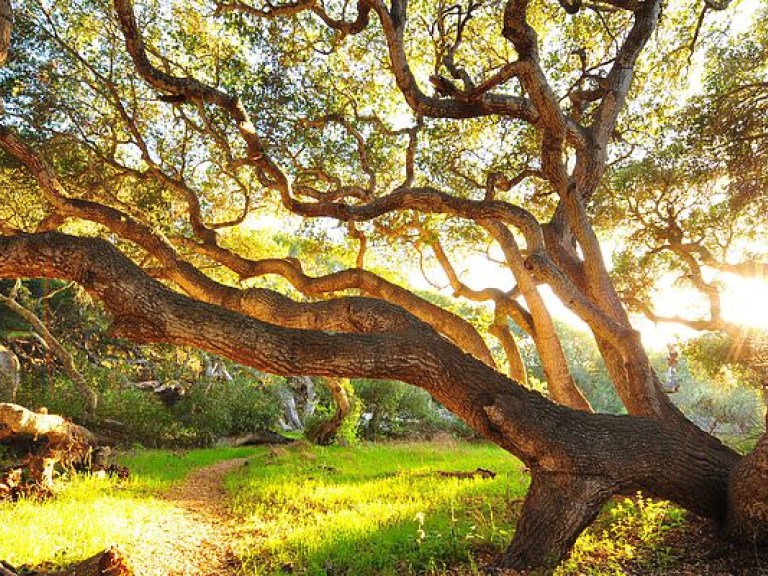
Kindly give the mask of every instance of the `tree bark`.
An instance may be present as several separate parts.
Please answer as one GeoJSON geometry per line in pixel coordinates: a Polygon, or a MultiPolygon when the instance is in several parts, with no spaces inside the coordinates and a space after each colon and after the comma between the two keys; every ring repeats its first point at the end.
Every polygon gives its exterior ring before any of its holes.
{"type": "Polygon", "coordinates": [[[740,541],[752,542],[757,545],[765,545],[768,541],[768,431],[761,436],[753,452],[744,457],[731,471],[728,493],[728,511],[726,525],[726,531],[733,538],[740,541]]]}
{"type": "Polygon", "coordinates": [[[533,475],[532,482],[516,527],[516,537],[503,556],[501,562],[502,567],[518,569],[544,567],[554,567],[571,548],[577,537],[596,517],[604,503],[611,497],[613,488],[602,479],[559,474],[538,473],[533,475]]]}
{"type": "Polygon", "coordinates": [[[326,385],[332,396],[336,407],[335,411],[331,418],[321,423],[317,430],[313,431],[312,440],[316,443],[322,445],[328,445],[333,443],[342,424],[350,412],[351,408],[350,400],[346,391],[339,379],[335,378],[326,378],[326,385]]]}
{"type": "MultiPolygon", "coordinates": [[[[729,475],[740,457],[713,439],[708,441],[644,418],[591,414],[558,405],[524,388],[471,355],[463,352],[428,326],[411,317],[405,329],[388,332],[358,334],[294,329],[271,325],[176,293],[150,278],[105,240],[48,233],[0,237],[0,276],[47,275],[75,280],[102,300],[114,318],[113,333],[142,342],[162,342],[195,346],[260,370],[284,375],[305,374],[402,380],[421,387],[483,435],[525,461],[542,487],[532,495],[534,503],[526,508],[526,522],[533,526],[539,509],[537,494],[547,489],[578,495],[592,502],[573,514],[565,531],[556,538],[525,542],[534,538],[531,530],[523,530],[515,539],[510,558],[530,559],[533,549],[543,552],[541,559],[553,562],[561,557],[572,537],[588,522],[596,502],[606,494],[640,492],[674,501],[690,510],[722,522],[727,515],[729,475]],[[562,486],[549,480],[557,475],[575,479],[562,486]]],[[[371,310],[379,310],[382,303],[377,301],[371,310]]]]}

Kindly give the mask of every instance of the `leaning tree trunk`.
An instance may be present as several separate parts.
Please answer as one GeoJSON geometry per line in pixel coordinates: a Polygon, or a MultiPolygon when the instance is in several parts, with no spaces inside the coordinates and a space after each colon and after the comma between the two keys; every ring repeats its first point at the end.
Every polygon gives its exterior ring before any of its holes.
{"type": "Polygon", "coordinates": [[[316,443],[322,445],[327,445],[333,443],[343,422],[349,414],[351,409],[351,404],[347,393],[340,379],[334,378],[326,378],[326,385],[330,392],[336,405],[336,409],[332,417],[319,425],[317,429],[312,432],[312,440],[316,443]]]}
{"type": "Polygon", "coordinates": [[[107,241],[49,233],[0,237],[0,276],[47,275],[76,280],[101,300],[114,317],[113,334],[142,342],[160,342],[195,346],[257,369],[285,375],[303,374],[401,380],[420,387],[482,434],[528,464],[536,487],[523,511],[518,532],[507,556],[507,563],[516,567],[555,565],[609,495],[643,493],[673,501],[690,510],[723,523],[728,511],[728,485],[731,472],[741,457],[714,439],[639,417],[590,414],[554,404],[537,393],[524,388],[439,335],[435,330],[398,308],[358,297],[336,300],[341,306],[374,314],[394,313],[404,320],[394,328],[367,333],[345,333],[334,330],[300,330],[270,324],[183,296],[153,280],[107,241]],[[537,526],[546,526],[545,534],[538,536],[537,526]],[[551,522],[556,517],[568,518],[567,522],[551,522]]]}
{"type": "Polygon", "coordinates": [[[68,421],[60,416],[34,412],[16,404],[2,403],[0,407],[0,440],[23,436],[39,439],[44,439],[45,443],[41,450],[27,456],[24,466],[28,468],[31,481],[42,491],[50,491],[53,487],[53,468],[59,463],[70,465],[76,462],[87,462],[96,443],[96,439],[87,429],[68,421]]]}

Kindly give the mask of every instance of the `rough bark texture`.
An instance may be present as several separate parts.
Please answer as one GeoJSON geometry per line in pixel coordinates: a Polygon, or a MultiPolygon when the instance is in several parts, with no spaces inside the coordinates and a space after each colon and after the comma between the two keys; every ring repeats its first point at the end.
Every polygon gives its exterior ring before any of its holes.
{"type": "MultiPolygon", "coordinates": [[[[106,241],[46,233],[0,238],[0,276],[42,273],[75,280],[103,301],[114,317],[114,333],[142,342],[162,342],[192,345],[265,371],[281,374],[339,375],[402,380],[422,387],[481,433],[522,459],[531,469],[534,479],[550,486],[549,478],[560,475],[574,479],[560,488],[556,482],[552,488],[586,497],[591,504],[568,512],[575,515],[551,541],[520,543],[533,537],[528,529],[516,538],[506,562],[520,566],[530,561],[530,550],[548,548],[542,558],[555,562],[591,517],[598,500],[613,493],[634,493],[638,490],[676,502],[697,513],[723,521],[727,511],[727,489],[730,472],[740,458],[726,447],[642,418],[588,414],[551,403],[537,393],[526,390],[471,355],[465,353],[413,317],[404,330],[374,334],[342,334],[278,327],[179,295],[150,278],[106,241]]],[[[539,505],[534,502],[525,516],[533,516],[539,505]]]]}
{"type": "Polygon", "coordinates": [[[735,539],[754,543],[758,545],[768,544],[768,433],[764,433],[753,452],[744,457],[733,469],[730,476],[728,495],[727,532],[735,539]]]}
{"type": "MultiPolygon", "coordinates": [[[[215,227],[204,224],[199,193],[157,159],[140,126],[126,111],[118,89],[84,58],[76,56],[125,125],[114,132],[127,135],[147,168],[121,167],[141,179],[148,178],[186,202],[192,238],[170,239],[121,207],[74,197],[55,170],[7,127],[0,127],[0,147],[20,161],[33,176],[54,212],[41,226],[57,226],[70,217],[97,223],[124,241],[131,241],[158,263],[165,278],[192,297],[183,296],[154,281],[107,242],[52,233],[0,237],[0,277],[48,276],[75,280],[103,301],[114,317],[113,333],[138,341],[191,345],[275,374],[397,379],[422,387],[479,432],[522,459],[530,467],[534,484],[505,564],[517,567],[555,564],[609,495],[643,490],[720,521],[728,519],[734,535],[759,538],[765,533],[765,493],[748,487],[765,476],[764,443],[745,461],[687,421],[664,394],[613,287],[586,206],[605,172],[608,149],[630,89],[637,60],[658,23],[662,0],[600,0],[599,7],[628,13],[597,90],[570,92],[571,110],[550,83],[540,56],[540,40],[528,20],[529,0],[507,0],[498,12],[502,36],[518,57],[475,81],[453,61],[457,45],[437,67],[445,66],[464,88],[438,75],[431,79],[438,92],[426,95],[409,62],[408,1],[359,0],[354,21],[333,18],[315,1],[249,11],[243,2],[227,6],[256,17],[292,17],[308,10],[341,36],[365,31],[372,17],[377,17],[394,82],[421,123],[422,118],[456,119],[495,116],[530,125],[540,142],[536,173],[558,204],[550,223],[542,224],[529,209],[493,197],[502,180],[489,176],[485,199],[414,184],[417,128],[408,131],[405,183],[389,191],[377,189],[360,133],[340,121],[359,144],[361,164],[373,185],[353,194],[340,189],[313,196],[274,161],[241,99],[192,76],[173,76],[174,67],[162,64],[162,50],[146,46],[131,0],[113,0],[126,51],[140,79],[174,105],[195,104],[204,121],[216,116],[217,132],[237,138],[237,162],[289,211],[307,218],[327,217],[350,225],[410,211],[421,217],[460,218],[495,234],[503,246],[513,226],[525,243],[507,250],[505,266],[516,270],[536,319],[508,294],[489,294],[496,305],[498,330],[511,354],[518,355],[503,326],[510,317],[536,337],[556,397],[581,411],[555,405],[495,371],[486,344],[469,323],[366,271],[358,269],[310,279],[293,259],[248,260],[218,244],[215,227]],[[623,403],[634,417],[591,415],[563,364],[562,350],[536,290],[543,282],[591,327],[623,403]],[[278,273],[305,294],[315,296],[353,288],[378,298],[350,297],[299,303],[266,288],[243,290],[214,281],[178,254],[178,245],[206,255],[243,277],[278,273]]],[[[6,59],[10,3],[0,0],[0,65],[6,59]]],[[[234,148],[210,132],[225,157],[234,148]]],[[[514,372],[523,375],[522,365],[509,359],[514,372]]],[[[350,233],[365,247],[365,236],[350,233]]]]}

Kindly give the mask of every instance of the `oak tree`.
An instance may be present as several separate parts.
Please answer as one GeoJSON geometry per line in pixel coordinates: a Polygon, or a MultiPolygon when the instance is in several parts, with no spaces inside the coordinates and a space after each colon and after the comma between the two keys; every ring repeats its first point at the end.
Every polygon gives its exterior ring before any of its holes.
{"type": "MultiPolygon", "coordinates": [[[[526,462],[532,482],[514,538],[501,563],[514,567],[555,565],[611,496],[644,491],[716,520],[735,538],[766,541],[768,488],[759,482],[767,464],[768,439],[744,459],[689,422],[664,393],[609,273],[594,226],[593,200],[609,165],[627,152],[621,136],[678,62],[675,53],[662,49],[669,39],[688,41],[697,33],[701,3],[670,7],[657,0],[455,2],[299,0],[281,3],[204,0],[185,2],[70,0],[55,3],[31,0],[16,9],[11,52],[9,0],[0,0],[0,46],[4,108],[0,138],[9,190],[0,239],[0,276],[73,279],[102,301],[113,317],[113,333],[136,341],[188,344],[274,374],[397,379],[423,388],[480,433],[526,462]],[[590,327],[628,416],[595,414],[570,374],[541,286],[546,285],[590,327]],[[269,214],[303,220],[299,233],[353,249],[343,268],[307,271],[301,253],[259,254],[243,229],[260,229],[269,214]],[[413,255],[440,267],[457,298],[489,303],[493,322],[481,327],[417,294],[385,268],[413,255]],[[498,251],[499,269],[515,279],[514,289],[471,288],[457,261],[463,253],[487,254],[490,245],[498,251]],[[524,387],[525,371],[511,322],[534,340],[547,380],[549,399],[524,387]],[[488,334],[496,338],[506,358],[493,355],[488,334]]],[[[724,9],[723,2],[705,1],[705,10],[724,9]]]]}

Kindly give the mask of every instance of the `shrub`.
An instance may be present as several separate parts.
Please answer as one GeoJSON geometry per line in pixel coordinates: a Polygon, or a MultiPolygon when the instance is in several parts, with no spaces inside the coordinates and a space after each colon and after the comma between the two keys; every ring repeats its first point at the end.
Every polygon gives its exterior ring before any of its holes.
{"type": "Polygon", "coordinates": [[[281,413],[281,406],[275,390],[243,378],[238,378],[231,381],[212,382],[200,381],[191,387],[183,399],[176,404],[172,410],[177,419],[194,432],[200,445],[207,445],[221,437],[273,429],[281,413]]]}
{"type": "Polygon", "coordinates": [[[97,411],[96,429],[105,424],[124,441],[136,442],[149,447],[161,447],[176,444],[190,444],[193,434],[179,423],[154,394],[132,389],[124,390],[107,390],[102,394],[97,411]]]}
{"type": "Polygon", "coordinates": [[[30,372],[23,376],[17,395],[16,402],[33,410],[42,407],[47,408],[49,413],[58,414],[77,422],[83,422],[86,404],[70,379],[62,376],[43,374],[42,376],[30,372]]]}
{"type": "Polygon", "coordinates": [[[363,402],[368,416],[361,427],[362,437],[371,440],[382,437],[397,439],[425,439],[443,431],[461,437],[471,437],[475,433],[461,421],[432,399],[426,391],[397,381],[379,381],[362,379],[353,381],[357,393],[363,402]]]}

